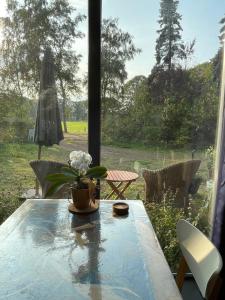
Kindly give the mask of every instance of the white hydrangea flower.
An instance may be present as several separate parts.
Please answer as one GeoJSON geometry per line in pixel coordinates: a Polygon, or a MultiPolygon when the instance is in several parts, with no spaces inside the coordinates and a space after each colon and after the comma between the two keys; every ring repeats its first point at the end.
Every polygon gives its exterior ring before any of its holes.
{"type": "Polygon", "coordinates": [[[77,159],[79,159],[83,152],[81,151],[72,151],[70,154],[70,160],[77,159]]]}
{"type": "Polygon", "coordinates": [[[91,155],[82,151],[72,151],[70,154],[70,163],[73,168],[78,170],[80,175],[85,175],[92,161],[91,155]]]}

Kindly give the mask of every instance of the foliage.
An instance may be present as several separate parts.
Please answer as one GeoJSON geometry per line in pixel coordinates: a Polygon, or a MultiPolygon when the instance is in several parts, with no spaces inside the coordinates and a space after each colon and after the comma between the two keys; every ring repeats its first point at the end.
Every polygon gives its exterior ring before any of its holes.
{"type": "Polygon", "coordinates": [[[181,19],[181,15],[177,11],[179,0],[161,0],[160,5],[160,17],[159,22],[160,28],[157,32],[159,36],[156,41],[156,56],[157,66],[161,65],[170,71],[175,65],[179,59],[186,59],[188,55],[192,54],[194,46],[194,41],[189,45],[184,45],[181,39],[181,34],[182,28],[180,24],[181,19]]]}
{"type": "Polygon", "coordinates": [[[215,155],[216,155],[215,151],[214,146],[211,146],[206,149],[205,153],[207,160],[207,166],[209,175],[208,175],[210,180],[211,179],[213,178],[213,172],[215,161],[215,155]]]}
{"type": "Polygon", "coordinates": [[[217,82],[218,86],[220,86],[221,75],[222,71],[223,53],[224,46],[225,44],[225,15],[220,21],[221,26],[219,39],[221,44],[221,46],[218,50],[216,54],[212,60],[214,80],[217,82]]]}
{"type": "Polygon", "coordinates": [[[213,79],[213,69],[211,63],[206,63],[194,68],[190,70],[190,74],[192,81],[196,82],[196,88],[199,92],[194,99],[193,106],[193,122],[195,126],[195,134],[196,136],[194,142],[195,144],[199,144],[202,146],[206,146],[211,145],[215,143],[215,136],[217,123],[217,119],[219,100],[219,90],[217,85],[213,79]]]}
{"type": "Polygon", "coordinates": [[[213,66],[211,62],[202,64],[190,69],[185,70],[180,68],[171,69],[170,91],[164,84],[168,75],[168,71],[160,67],[153,68],[151,75],[147,78],[143,76],[137,76],[130,80],[124,85],[123,102],[117,105],[116,113],[108,111],[103,124],[103,142],[114,143],[122,142],[138,143],[144,145],[168,145],[178,147],[186,147],[194,149],[201,148],[214,144],[216,130],[219,95],[218,87],[213,78],[213,66]]]}
{"type": "Polygon", "coordinates": [[[176,225],[179,219],[184,218],[184,213],[182,209],[178,209],[173,207],[170,203],[164,202],[163,204],[149,203],[144,203],[157,236],[159,240],[160,244],[168,263],[174,272],[176,270],[177,260],[178,262],[179,247],[176,238],[176,225]]]}
{"type": "Polygon", "coordinates": [[[101,87],[102,109],[103,120],[107,111],[111,112],[116,110],[122,98],[123,92],[123,84],[127,76],[125,65],[127,61],[132,60],[136,54],[140,53],[140,49],[136,48],[133,42],[133,37],[127,32],[122,31],[118,26],[118,19],[103,19],[102,25],[102,29],[101,60],[101,87]]]}
{"type": "Polygon", "coordinates": [[[190,202],[188,210],[188,215],[187,213],[186,219],[205,234],[207,236],[209,235],[210,231],[209,215],[210,209],[210,205],[212,198],[211,199],[212,194],[208,193],[208,190],[207,192],[199,194],[197,194],[191,198],[190,196],[190,202]]]}
{"type": "Polygon", "coordinates": [[[162,116],[162,126],[161,137],[163,141],[167,144],[172,143],[170,142],[175,141],[175,144],[179,146],[186,145],[190,143],[191,136],[189,131],[187,127],[183,128],[183,124],[185,119],[190,117],[191,113],[191,106],[186,104],[184,99],[181,100],[177,103],[176,99],[171,97],[172,98],[167,98],[165,103],[164,104],[162,116]]]}
{"type": "Polygon", "coordinates": [[[209,230],[208,215],[209,211],[209,207],[208,205],[209,201],[208,197],[203,198],[197,194],[195,198],[191,200],[190,205],[188,209],[188,213],[186,214],[183,209],[174,208],[173,204],[174,200],[172,195],[168,193],[162,203],[144,203],[155,231],[158,238],[163,251],[170,266],[172,271],[175,272],[177,271],[178,264],[180,256],[179,255],[179,246],[176,237],[176,225],[179,219],[185,219],[190,222],[208,236],[209,230]],[[200,203],[196,208],[196,202],[198,202],[198,197],[200,203]]]}
{"type": "Polygon", "coordinates": [[[40,74],[40,64],[44,49],[49,45],[53,50],[55,59],[56,79],[58,87],[58,91],[62,98],[63,106],[62,104],[63,120],[65,120],[65,108],[68,95],[72,95],[78,91],[79,81],[77,78],[77,73],[80,56],[73,50],[72,45],[78,37],[79,39],[84,35],[77,29],[80,22],[84,21],[84,16],[79,14],[75,16],[75,9],[69,5],[68,0],[56,0],[46,1],[32,0],[19,2],[14,0],[9,0],[7,3],[8,17],[2,19],[4,27],[4,37],[0,53],[3,64],[2,65],[0,74],[3,81],[6,86],[22,97],[26,95],[32,96],[36,96],[39,90],[40,74]]]}
{"type": "Polygon", "coordinates": [[[162,129],[162,140],[167,143],[171,143],[177,145],[189,145],[192,147],[200,147],[213,144],[215,140],[215,133],[217,121],[218,101],[219,100],[217,87],[213,80],[212,64],[206,63],[188,70],[183,70],[179,72],[180,74],[184,73],[183,78],[183,82],[180,78],[180,88],[173,84],[173,80],[171,80],[171,88],[170,92],[165,92],[165,96],[163,108],[162,120],[163,124],[162,129]]]}
{"type": "Polygon", "coordinates": [[[0,114],[0,142],[23,142],[27,140],[28,133],[28,129],[34,126],[32,117],[32,113],[33,105],[31,101],[16,94],[12,92],[11,93],[7,92],[7,93],[2,92],[0,95],[0,103],[1,107],[0,114]]]}
{"type": "Polygon", "coordinates": [[[217,83],[218,87],[220,86],[221,75],[222,71],[223,54],[223,49],[224,48],[220,47],[215,56],[211,60],[213,68],[213,78],[216,83],[217,83]]]}
{"type": "Polygon", "coordinates": [[[221,26],[220,30],[220,34],[219,38],[221,42],[224,42],[225,36],[225,14],[224,16],[220,21],[221,26]]]}
{"type": "Polygon", "coordinates": [[[168,97],[175,97],[178,103],[180,99],[185,98],[192,103],[193,96],[196,96],[197,91],[196,86],[196,82],[193,80],[191,80],[189,71],[184,70],[180,67],[178,67],[169,71],[160,66],[155,66],[152,70],[148,78],[148,83],[151,102],[155,104],[164,104],[164,103],[168,97]],[[164,84],[170,79],[170,86],[168,89],[168,85],[164,84]]]}
{"type": "Polygon", "coordinates": [[[68,101],[68,108],[69,110],[67,114],[68,118],[68,120],[73,121],[71,120],[78,121],[85,121],[87,120],[88,110],[88,105],[87,101],[68,101]]]}
{"type": "Polygon", "coordinates": [[[124,87],[124,100],[121,104],[120,109],[116,114],[108,112],[105,118],[103,125],[103,141],[109,143],[114,141],[121,142],[134,142],[134,143],[142,141],[143,144],[147,144],[151,141],[157,140],[159,136],[159,128],[160,124],[156,122],[158,120],[157,116],[158,114],[157,107],[152,106],[149,100],[149,92],[147,82],[147,78],[143,76],[136,76],[131,80],[126,83],[124,87]],[[155,128],[152,128],[152,124],[154,124],[155,128]]]}
{"type": "MultiPolygon", "coordinates": [[[[206,147],[214,143],[216,130],[219,95],[218,83],[214,80],[214,62],[204,63],[188,69],[186,64],[184,68],[179,61],[187,61],[187,58],[193,53],[194,41],[188,46],[182,42],[180,33],[182,29],[180,23],[181,17],[177,12],[178,1],[172,0],[161,0],[161,11],[159,36],[156,42],[156,46],[158,59],[157,64],[152,70],[147,79],[145,76],[136,76],[119,87],[115,85],[108,95],[106,100],[104,92],[102,96],[103,110],[102,134],[104,143],[130,143],[146,145],[162,145],[178,147],[186,147],[194,149],[206,147]]],[[[113,77],[102,75],[107,85],[113,77]]],[[[114,74],[111,69],[110,74],[114,74]]]]}

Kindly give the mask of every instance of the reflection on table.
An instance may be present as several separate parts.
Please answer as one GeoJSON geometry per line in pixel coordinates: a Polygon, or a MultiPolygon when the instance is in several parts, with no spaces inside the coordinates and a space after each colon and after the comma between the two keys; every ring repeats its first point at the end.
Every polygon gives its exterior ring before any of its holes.
{"type": "Polygon", "coordinates": [[[68,212],[68,200],[27,200],[0,228],[0,266],[1,270],[0,277],[0,299],[60,299],[91,299],[98,300],[105,299],[109,300],[136,299],[181,299],[172,276],[156,238],[141,201],[133,200],[126,201],[130,205],[129,215],[125,217],[117,217],[112,215],[112,205],[115,201],[101,201],[99,212],[87,215],[73,215],[68,212]],[[167,287],[166,292],[161,286],[162,280],[167,287]]]}

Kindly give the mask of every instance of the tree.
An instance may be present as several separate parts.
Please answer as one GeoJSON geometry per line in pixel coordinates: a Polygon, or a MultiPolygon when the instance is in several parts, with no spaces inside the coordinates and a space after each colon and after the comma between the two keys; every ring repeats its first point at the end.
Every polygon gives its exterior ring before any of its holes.
{"type": "Polygon", "coordinates": [[[161,138],[165,143],[180,146],[189,145],[194,148],[199,147],[207,146],[214,143],[216,130],[218,106],[218,89],[213,79],[213,71],[211,63],[205,63],[196,66],[188,70],[184,70],[185,77],[184,84],[181,85],[181,89],[178,94],[168,94],[162,107],[161,138]]]}
{"type": "Polygon", "coordinates": [[[49,45],[52,49],[55,57],[56,69],[56,78],[57,86],[63,100],[62,118],[64,122],[64,128],[67,132],[66,123],[65,108],[68,95],[76,93],[78,89],[79,82],[77,78],[77,72],[80,59],[80,55],[77,55],[73,47],[75,40],[84,36],[77,28],[79,24],[85,17],[79,14],[75,16],[75,9],[71,6],[67,0],[23,0],[23,2],[14,0],[8,0],[7,7],[9,16],[4,19],[4,39],[1,54],[3,61],[3,66],[1,69],[1,75],[4,81],[6,81],[12,90],[14,90],[22,96],[27,95],[36,96],[39,90],[40,72],[40,64],[44,49],[49,45]]]}
{"type": "Polygon", "coordinates": [[[82,38],[83,34],[76,29],[79,25],[85,18],[85,16],[79,14],[75,17],[73,16],[74,10],[65,0],[61,0],[61,5],[59,0],[52,3],[52,8],[55,13],[55,20],[52,24],[52,29],[51,36],[53,49],[55,53],[56,73],[58,79],[58,83],[60,88],[60,92],[62,99],[62,118],[64,126],[64,131],[67,132],[66,119],[66,109],[69,96],[81,91],[80,89],[81,80],[77,78],[78,67],[80,62],[81,56],[76,54],[75,50],[73,50],[74,43],[77,38],[82,38]]]}
{"type": "Polygon", "coordinates": [[[136,143],[142,141],[143,144],[149,145],[151,141],[155,139],[158,133],[156,127],[159,128],[160,124],[158,124],[158,114],[157,107],[152,105],[150,98],[148,86],[148,79],[144,76],[140,75],[136,76],[127,82],[124,87],[124,109],[125,115],[123,114],[120,119],[124,121],[124,117],[127,120],[125,128],[123,125],[123,130],[124,134],[123,139],[126,140],[126,136],[128,137],[127,142],[132,141],[136,143]]]}
{"type": "Polygon", "coordinates": [[[223,49],[224,48],[220,47],[217,52],[215,56],[211,60],[213,68],[213,78],[219,88],[220,85],[221,77],[222,68],[223,54],[223,49]]]}
{"type": "Polygon", "coordinates": [[[83,101],[84,100],[80,101],[68,101],[68,104],[67,109],[69,110],[68,115],[68,120],[73,121],[87,121],[88,109],[88,101],[83,101]]]}
{"type": "Polygon", "coordinates": [[[218,87],[220,85],[222,68],[223,54],[223,48],[225,44],[225,15],[220,21],[219,23],[222,25],[220,31],[219,39],[221,44],[221,46],[218,50],[215,56],[212,60],[213,68],[214,79],[217,83],[218,87]]]}
{"type": "Polygon", "coordinates": [[[186,72],[189,60],[194,52],[195,40],[189,43],[185,43],[182,41],[181,34],[182,28],[180,24],[181,16],[177,11],[179,0],[161,0],[160,7],[160,16],[159,20],[160,28],[157,32],[159,36],[156,41],[156,64],[153,68],[149,77],[149,88],[152,102],[156,104],[161,104],[166,101],[168,102],[167,98],[172,97],[178,101],[184,96],[182,96],[188,73],[186,72]]]}
{"type": "Polygon", "coordinates": [[[170,71],[174,63],[174,59],[179,58],[183,58],[185,54],[185,47],[181,40],[181,34],[182,28],[180,24],[181,19],[181,15],[177,12],[177,8],[179,1],[177,0],[161,0],[160,7],[160,18],[159,20],[160,28],[157,32],[159,36],[156,41],[156,57],[157,65],[162,65],[170,71]]]}
{"type": "Polygon", "coordinates": [[[130,80],[126,82],[126,84],[124,86],[124,100],[122,105],[125,110],[131,108],[129,107],[135,106],[138,101],[138,105],[140,104],[140,100],[139,102],[138,99],[141,99],[141,103],[142,102],[144,102],[144,106],[148,101],[149,103],[149,98],[147,82],[148,82],[146,77],[142,75],[138,75],[140,76],[136,76],[130,80]]]}
{"type": "Polygon", "coordinates": [[[220,20],[220,24],[222,25],[220,30],[220,34],[219,38],[221,42],[225,42],[224,39],[225,41],[225,14],[224,17],[220,20]]]}
{"type": "Polygon", "coordinates": [[[127,32],[122,31],[118,26],[118,19],[103,19],[102,28],[102,47],[101,74],[101,88],[102,106],[102,110],[103,120],[107,110],[115,109],[119,104],[119,100],[121,100],[123,92],[123,86],[124,82],[127,78],[126,66],[126,62],[133,59],[136,54],[140,53],[140,49],[136,48],[133,42],[132,36],[127,32]]]}

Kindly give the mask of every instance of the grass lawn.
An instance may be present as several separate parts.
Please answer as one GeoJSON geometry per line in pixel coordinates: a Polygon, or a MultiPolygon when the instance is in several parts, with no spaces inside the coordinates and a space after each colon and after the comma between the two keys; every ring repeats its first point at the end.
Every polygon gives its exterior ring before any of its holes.
{"type": "Polygon", "coordinates": [[[72,122],[67,122],[67,125],[68,133],[73,134],[87,134],[88,130],[88,123],[85,121],[70,121],[72,122]]]}
{"type": "MultiPolygon", "coordinates": [[[[35,177],[33,171],[29,165],[29,161],[32,160],[37,159],[37,153],[38,147],[33,144],[21,144],[12,143],[8,144],[0,144],[0,162],[1,166],[0,181],[1,182],[0,189],[0,223],[10,215],[21,203],[19,199],[23,192],[31,188],[35,188],[35,177]]],[[[69,151],[64,150],[58,146],[52,147],[43,147],[42,154],[42,158],[48,160],[67,161],[69,151]]]]}

